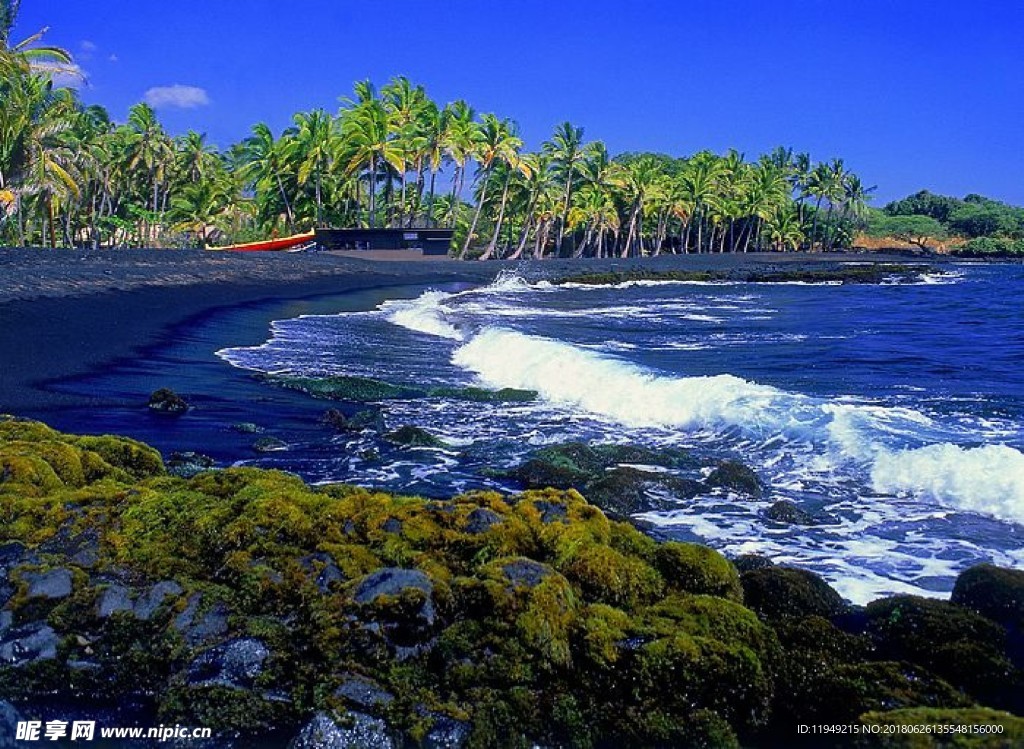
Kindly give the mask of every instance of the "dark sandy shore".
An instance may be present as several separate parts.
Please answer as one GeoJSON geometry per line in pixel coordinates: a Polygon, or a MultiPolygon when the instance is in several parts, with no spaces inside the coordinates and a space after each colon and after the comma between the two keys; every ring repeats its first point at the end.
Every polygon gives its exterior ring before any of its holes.
{"type": "Polygon", "coordinates": [[[551,260],[525,263],[436,261],[376,262],[322,253],[280,254],[222,254],[199,251],[134,250],[106,251],[0,249],[0,412],[17,413],[42,406],[58,406],[72,397],[46,389],[44,383],[89,372],[148,346],[165,331],[189,319],[220,308],[279,299],[299,299],[388,286],[461,282],[486,284],[505,268],[535,280],[591,271],[660,270],[720,271],[739,274],[805,266],[819,268],[846,262],[906,262],[905,256],[774,254],[678,256],[621,260],[551,260]]]}

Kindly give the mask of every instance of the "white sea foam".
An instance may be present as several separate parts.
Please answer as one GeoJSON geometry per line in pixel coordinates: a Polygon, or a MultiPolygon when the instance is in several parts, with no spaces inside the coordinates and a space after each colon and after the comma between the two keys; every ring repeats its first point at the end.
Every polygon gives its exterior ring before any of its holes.
{"type": "Polygon", "coordinates": [[[880,453],[875,459],[871,474],[875,490],[890,493],[906,492],[929,498],[945,505],[1024,523],[1024,453],[1005,445],[987,445],[968,449],[947,442],[914,449],[880,453]]]}
{"type": "Polygon", "coordinates": [[[604,417],[630,427],[739,429],[747,438],[766,439],[780,434],[788,441],[802,440],[816,444],[824,451],[808,469],[826,471],[843,461],[857,462],[870,471],[875,490],[887,493],[907,492],[952,507],[1019,522],[1024,521],[1024,454],[1012,447],[997,445],[966,449],[947,442],[898,451],[888,445],[923,441],[943,431],[926,415],[911,409],[821,400],[752,382],[727,374],[697,377],[666,377],[624,360],[554,340],[501,328],[485,328],[454,352],[452,363],[474,373],[486,386],[536,390],[546,401],[604,417]]]}
{"type": "Polygon", "coordinates": [[[429,291],[412,300],[395,300],[386,302],[379,307],[387,316],[390,322],[414,331],[459,341],[464,340],[464,334],[444,318],[449,310],[442,303],[453,298],[454,294],[438,291],[429,291]]]}

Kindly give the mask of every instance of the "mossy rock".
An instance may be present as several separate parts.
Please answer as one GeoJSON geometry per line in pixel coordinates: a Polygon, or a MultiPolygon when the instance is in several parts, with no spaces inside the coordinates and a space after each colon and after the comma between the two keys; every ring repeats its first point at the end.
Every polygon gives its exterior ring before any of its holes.
{"type": "Polygon", "coordinates": [[[589,474],[571,466],[555,464],[536,458],[530,458],[509,472],[508,476],[528,488],[545,488],[549,487],[559,489],[582,488],[590,478],[589,474]]]}
{"type": "Polygon", "coordinates": [[[431,388],[426,392],[429,397],[489,403],[506,403],[529,402],[536,400],[538,395],[536,391],[510,388],[504,388],[496,390],[474,387],[446,388],[431,388]]]}
{"type": "Polygon", "coordinates": [[[701,482],[664,473],[647,471],[631,467],[618,467],[607,472],[599,478],[588,483],[582,490],[589,501],[606,511],[622,517],[672,506],[676,500],[690,499],[707,490],[701,482]]]}
{"type": "Polygon", "coordinates": [[[1006,630],[1001,626],[975,613],[945,601],[912,596],[895,596],[873,602],[866,607],[867,623],[866,631],[876,644],[881,657],[908,661],[920,664],[989,705],[1016,710],[1024,708],[1024,680],[1021,673],[1010,661],[1006,653],[1006,630]]]}
{"type": "Polygon", "coordinates": [[[958,576],[951,595],[951,602],[974,611],[1013,630],[1024,631],[1024,570],[1004,568],[989,564],[980,564],[967,569],[958,576]]]}
{"type": "Polygon", "coordinates": [[[1024,718],[985,708],[972,707],[960,709],[912,708],[895,710],[868,712],[860,716],[856,722],[869,726],[892,727],[898,729],[889,733],[881,731],[859,737],[852,743],[859,749],[1007,749],[1024,745],[1024,718]],[[998,726],[1001,730],[984,733],[971,733],[971,726],[998,726]],[[919,729],[924,726],[949,726],[952,730],[943,732],[933,729],[927,734],[919,729]],[[901,731],[902,726],[908,729],[906,733],[901,731]]]}
{"type": "Polygon", "coordinates": [[[320,421],[338,432],[361,432],[366,430],[382,432],[386,429],[382,411],[371,408],[361,410],[349,416],[336,409],[328,409],[321,417],[320,421]]]}
{"type": "Polygon", "coordinates": [[[390,399],[402,399],[423,397],[427,394],[426,390],[398,385],[370,378],[342,375],[320,378],[274,375],[264,377],[268,382],[289,389],[298,391],[317,398],[358,402],[367,402],[390,399]]]}
{"type": "Polygon", "coordinates": [[[739,602],[743,600],[743,591],[737,570],[722,554],[708,547],[695,544],[670,541],[659,545],[655,553],[654,563],[669,589],[691,593],[718,596],[739,602]]]}
{"type": "MultiPolygon", "coordinates": [[[[904,662],[876,661],[838,665],[826,662],[806,670],[804,681],[797,683],[785,682],[776,699],[775,726],[779,736],[792,739],[794,721],[806,723],[846,723],[855,721],[859,715],[872,711],[916,707],[959,708],[971,706],[971,700],[945,681],[924,669],[904,662]]],[[[792,671],[786,671],[783,678],[792,678],[792,671]]]]}
{"type": "Polygon", "coordinates": [[[807,570],[781,566],[775,566],[751,570],[742,574],[741,579],[746,604],[764,617],[770,620],[792,617],[821,616],[827,618],[837,615],[844,610],[845,604],[840,595],[819,576],[807,570]]]}
{"type": "Polygon", "coordinates": [[[706,478],[705,482],[708,486],[730,490],[745,494],[753,498],[760,498],[764,492],[761,482],[756,473],[749,467],[737,461],[727,460],[719,464],[706,478]]]}
{"type": "Polygon", "coordinates": [[[384,435],[385,439],[390,442],[408,447],[425,447],[439,449],[450,449],[449,445],[426,430],[415,426],[405,425],[384,435]]]}
{"type": "Polygon", "coordinates": [[[132,478],[143,479],[160,475],[165,472],[163,461],[158,451],[144,443],[124,437],[104,435],[105,436],[85,436],[74,438],[72,444],[95,453],[111,466],[126,471],[132,478]]]}

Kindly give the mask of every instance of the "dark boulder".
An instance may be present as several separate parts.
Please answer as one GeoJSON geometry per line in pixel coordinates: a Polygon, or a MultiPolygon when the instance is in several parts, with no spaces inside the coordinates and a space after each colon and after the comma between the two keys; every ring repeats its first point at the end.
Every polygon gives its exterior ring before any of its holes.
{"type": "Polygon", "coordinates": [[[587,484],[582,490],[588,501],[606,511],[620,517],[627,517],[634,514],[671,507],[678,500],[690,499],[707,490],[701,482],[676,476],[668,473],[647,471],[631,467],[618,467],[607,472],[599,478],[587,484]]]}
{"type": "Polygon", "coordinates": [[[1014,711],[1024,710],[1024,676],[1009,660],[1006,650],[1006,630],[1000,625],[960,606],[944,601],[914,596],[900,595],[874,601],[866,607],[866,632],[874,641],[880,657],[919,664],[988,705],[1014,711]]]}
{"type": "Polygon", "coordinates": [[[334,696],[342,698],[355,707],[365,710],[372,710],[386,707],[394,701],[394,695],[389,692],[372,680],[365,677],[353,674],[348,674],[342,683],[334,692],[334,696]]]}
{"type": "Polygon", "coordinates": [[[436,612],[433,599],[433,584],[428,576],[420,570],[397,568],[383,568],[368,575],[357,585],[352,599],[358,604],[371,607],[373,617],[379,621],[388,637],[393,643],[404,646],[421,642],[426,634],[433,628],[436,620],[436,612]]]}
{"type": "Polygon", "coordinates": [[[169,474],[183,478],[190,478],[202,472],[215,467],[217,461],[206,455],[192,451],[176,452],[171,453],[165,465],[169,474]]]}
{"type": "Polygon", "coordinates": [[[187,683],[192,686],[219,686],[235,689],[246,689],[251,688],[264,669],[265,663],[271,652],[261,640],[253,638],[243,638],[228,641],[203,652],[187,667],[187,683]]]}
{"type": "Polygon", "coordinates": [[[296,390],[317,398],[357,402],[369,402],[399,398],[403,399],[422,397],[428,393],[424,390],[397,385],[369,378],[342,375],[320,378],[270,375],[266,379],[271,383],[289,389],[296,390]]]}
{"type": "Polygon", "coordinates": [[[204,606],[203,596],[199,594],[193,594],[188,600],[184,609],[174,620],[172,625],[184,638],[187,644],[194,647],[203,643],[212,641],[224,635],[228,629],[228,618],[230,611],[225,603],[217,601],[208,607],[204,606]]]}
{"type": "Polygon", "coordinates": [[[1020,570],[998,567],[991,564],[978,564],[962,572],[957,579],[952,592],[951,601],[956,604],[970,609],[1012,630],[1024,631],[1024,570],[1020,570]]]}
{"type": "Polygon", "coordinates": [[[132,612],[134,608],[132,593],[127,587],[117,584],[112,584],[104,587],[98,598],[96,613],[99,618],[105,619],[118,612],[132,612]]]}
{"type": "Polygon", "coordinates": [[[467,516],[466,523],[463,530],[467,533],[474,534],[481,534],[487,532],[490,528],[503,522],[499,514],[488,508],[478,507],[470,512],[467,516]]]}
{"type": "Polygon", "coordinates": [[[520,558],[505,563],[501,568],[504,575],[508,580],[512,588],[534,588],[550,575],[556,574],[552,568],[542,563],[526,558],[520,558]]]}
{"type": "Polygon", "coordinates": [[[27,593],[28,598],[62,599],[71,595],[73,587],[73,576],[71,570],[63,567],[41,572],[23,572],[21,576],[23,581],[28,584],[27,593]]]}
{"type": "Polygon", "coordinates": [[[395,740],[384,721],[363,713],[349,713],[337,720],[325,712],[320,712],[315,715],[289,744],[288,749],[399,749],[401,742],[395,740]]]}
{"type": "Polygon", "coordinates": [[[28,663],[56,658],[60,638],[51,626],[41,622],[33,622],[7,630],[0,639],[0,665],[20,666],[28,663]]]}
{"type": "Polygon", "coordinates": [[[344,582],[345,577],[330,555],[324,552],[316,552],[302,557],[299,561],[301,566],[309,573],[320,592],[325,594],[329,593],[333,584],[344,582]]]}
{"type": "Polygon", "coordinates": [[[704,481],[708,486],[730,490],[756,498],[760,498],[764,492],[761,482],[755,472],[747,466],[737,461],[727,460],[719,464],[708,476],[704,481]]]}
{"type": "Polygon", "coordinates": [[[133,608],[134,615],[141,620],[147,620],[162,606],[166,598],[173,598],[181,595],[184,591],[179,584],[173,581],[163,581],[154,585],[143,595],[139,597],[133,608]]]}
{"type": "Polygon", "coordinates": [[[845,605],[843,598],[819,576],[807,570],[781,566],[773,566],[747,571],[741,575],[745,604],[763,617],[770,620],[791,617],[819,616],[829,618],[843,612],[845,605]]]}
{"type": "Polygon", "coordinates": [[[553,464],[539,458],[532,458],[509,471],[508,476],[527,488],[554,488],[558,489],[581,488],[590,480],[591,475],[571,466],[553,464]]]}
{"type": "Polygon", "coordinates": [[[433,715],[434,721],[422,742],[423,749],[461,749],[467,745],[473,728],[470,723],[442,715],[433,715]]]}
{"type": "Polygon", "coordinates": [[[189,408],[188,402],[182,397],[169,388],[162,388],[153,392],[150,397],[147,405],[150,410],[157,413],[169,415],[180,415],[185,413],[189,408]]]}
{"type": "Polygon", "coordinates": [[[767,557],[756,554],[740,554],[731,561],[740,573],[774,566],[774,562],[767,557]]]}
{"type": "Polygon", "coordinates": [[[422,428],[409,425],[405,425],[384,435],[386,440],[395,444],[410,447],[424,447],[442,449],[449,449],[449,445],[422,428]]]}
{"type": "Polygon", "coordinates": [[[369,430],[380,433],[385,431],[385,424],[382,412],[378,409],[363,409],[348,417],[338,409],[328,409],[322,416],[320,421],[336,431],[341,432],[355,433],[369,430]]]}
{"type": "Polygon", "coordinates": [[[285,442],[275,437],[269,436],[258,438],[252,445],[252,449],[259,453],[265,453],[286,450],[288,446],[285,442]]]}
{"type": "Polygon", "coordinates": [[[779,500],[772,504],[765,512],[765,517],[771,521],[793,525],[821,525],[835,522],[833,518],[817,516],[802,509],[792,502],[787,500],[779,500]]]}

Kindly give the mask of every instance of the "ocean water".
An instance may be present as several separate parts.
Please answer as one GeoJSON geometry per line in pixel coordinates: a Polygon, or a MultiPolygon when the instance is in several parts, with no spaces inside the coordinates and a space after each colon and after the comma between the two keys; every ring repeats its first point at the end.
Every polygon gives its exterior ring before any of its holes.
{"type": "MultiPolygon", "coordinates": [[[[237,461],[296,471],[311,481],[347,481],[436,497],[479,487],[514,488],[484,471],[513,465],[539,446],[572,440],[685,447],[709,459],[738,458],[756,470],[771,490],[760,502],[718,491],[642,516],[664,535],[707,543],[729,554],[756,553],[820,572],[848,599],[862,603],[888,593],[947,594],[958,571],[978,561],[1024,567],[1024,310],[1019,302],[1024,266],[962,264],[912,283],[862,285],[635,282],[612,287],[554,286],[505,273],[484,289],[428,290],[410,298],[379,300],[372,308],[293,316],[274,321],[264,344],[223,348],[216,355],[244,372],[324,376],[340,374],[377,378],[398,384],[530,389],[540,394],[534,402],[489,404],[433,397],[382,402],[387,425],[417,424],[447,441],[452,450],[388,448],[371,435],[332,435],[326,430],[295,432],[283,451],[237,461]],[[782,498],[829,520],[826,525],[792,526],[766,520],[765,509],[782,498]]],[[[292,408],[312,412],[331,404],[289,392],[292,408]]],[[[247,377],[247,386],[271,399],[281,390],[247,377]]]]}

